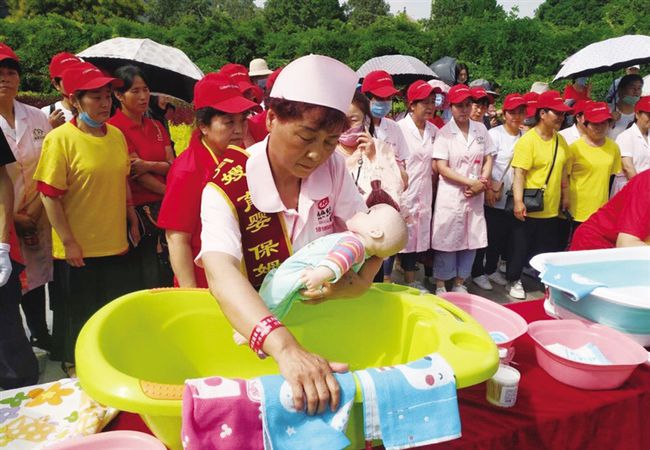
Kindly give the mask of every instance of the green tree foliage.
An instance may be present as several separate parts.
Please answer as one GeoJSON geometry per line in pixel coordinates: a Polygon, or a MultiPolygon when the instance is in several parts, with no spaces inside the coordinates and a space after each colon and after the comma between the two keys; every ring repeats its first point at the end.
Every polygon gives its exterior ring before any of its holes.
{"type": "Polygon", "coordinates": [[[258,9],[253,0],[149,0],[146,11],[146,19],[151,22],[159,25],[172,26],[178,23],[185,17],[193,17],[202,20],[206,20],[219,13],[225,14],[236,20],[248,20],[257,13],[258,9]]]}
{"type": "Polygon", "coordinates": [[[437,28],[445,28],[458,25],[467,17],[484,17],[497,18],[495,17],[505,18],[505,12],[501,6],[497,4],[497,0],[433,0],[431,3],[431,21],[433,26],[437,28]]]}
{"type": "Polygon", "coordinates": [[[596,23],[600,22],[603,15],[604,7],[610,2],[606,0],[547,0],[540,5],[536,12],[536,16],[542,21],[552,23],[556,25],[571,27],[576,27],[580,25],[596,23]]]}
{"type": "Polygon", "coordinates": [[[52,13],[76,20],[91,23],[100,23],[111,17],[120,17],[134,20],[144,13],[145,5],[143,0],[7,0],[11,16],[17,18],[33,18],[52,13]]]}
{"type": "Polygon", "coordinates": [[[344,17],[342,8],[339,4],[338,0],[267,0],[264,6],[264,14],[266,18],[269,29],[273,31],[277,31],[286,28],[294,28],[298,30],[303,30],[320,26],[325,25],[334,20],[342,20],[344,17]]]}
{"type": "Polygon", "coordinates": [[[344,4],[344,9],[349,22],[356,25],[366,26],[369,25],[375,21],[380,17],[384,17],[388,15],[390,11],[390,7],[385,0],[349,0],[344,4]]]}

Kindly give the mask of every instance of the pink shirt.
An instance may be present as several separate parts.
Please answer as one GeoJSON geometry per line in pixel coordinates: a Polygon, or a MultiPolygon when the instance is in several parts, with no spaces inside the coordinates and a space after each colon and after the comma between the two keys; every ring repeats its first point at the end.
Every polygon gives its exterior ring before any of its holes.
{"type": "MultiPolygon", "coordinates": [[[[246,173],[252,202],[263,213],[281,213],[284,220],[295,251],[321,236],[345,230],[344,222],[358,212],[368,210],[346,168],[344,159],[335,153],[302,182],[299,197],[298,210],[285,208],[274,182],[266,150],[268,137],[246,150],[251,154],[246,165],[246,173]]],[[[201,237],[201,250],[195,261],[200,266],[202,254],[210,252],[221,252],[226,253],[240,260],[243,256],[241,245],[241,235],[238,222],[229,205],[217,190],[209,185],[203,190],[201,209],[202,230],[201,237]]]]}

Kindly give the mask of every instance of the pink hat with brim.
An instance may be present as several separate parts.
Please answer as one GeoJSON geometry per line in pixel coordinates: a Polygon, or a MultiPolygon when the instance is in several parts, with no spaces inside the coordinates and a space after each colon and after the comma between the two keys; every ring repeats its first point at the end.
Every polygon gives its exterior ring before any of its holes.
{"type": "Polygon", "coordinates": [[[447,95],[450,104],[456,104],[461,103],[467,99],[472,97],[472,93],[469,87],[463,84],[457,84],[450,89],[447,95]]]}
{"type": "Polygon", "coordinates": [[[279,74],[270,93],[271,98],[302,102],[331,108],[347,114],[355,91],[358,78],[355,72],[345,64],[335,59],[320,55],[309,55],[298,58],[286,66],[279,74]]]}
{"type": "Polygon", "coordinates": [[[231,114],[242,113],[259,105],[243,96],[238,86],[228,76],[220,73],[210,73],[196,83],[194,89],[194,109],[197,110],[206,107],[210,107],[219,111],[231,114]]]}

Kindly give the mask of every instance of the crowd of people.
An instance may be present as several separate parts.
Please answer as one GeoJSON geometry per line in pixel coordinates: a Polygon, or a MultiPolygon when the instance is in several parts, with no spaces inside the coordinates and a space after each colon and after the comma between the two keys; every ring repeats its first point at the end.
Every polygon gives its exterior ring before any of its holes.
{"type": "Polygon", "coordinates": [[[527,297],[521,279],[530,257],[541,252],[647,244],[650,237],[648,190],[650,97],[641,97],[643,79],[636,72],[619,79],[609,103],[592,100],[587,79],[577,78],[568,85],[563,96],[539,82],[527,94],[512,93],[501,99],[496,85],[485,80],[471,80],[467,66],[458,65],[456,85],[449,86],[438,80],[417,80],[404,89],[405,113],[392,116],[394,101],[401,94],[387,71],[370,72],[362,81],[347,65],[328,57],[310,54],[272,72],[261,58],[252,61],[249,67],[230,63],[195,83],[193,105],[196,124],[187,148],[176,157],[159,101],[149,90],[148,75],[135,65],[124,66],[109,74],[69,53],[55,54],[49,67],[53,86],[62,95],[59,101],[40,110],[16,101],[22,66],[11,48],[0,43],[0,186],[2,218],[0,225],[0,386],[6,389],[36,382],[38,375],[32,345],[48,350],[69,374],[74,370],[76,338],[88,317],[113,299],[133,290],[170,286],[209,288],[238,334],[251,338],[250,347],[273,357],[293,388],[295,405],[313,412],[338,404],[339,394],[331,372],[346,368],[307,351],[270,313],[257,292],[266,275],[296,251],[320,237],[345,230],[345,221],[381,202],[400,211],[409,235],[402,252],[385,258],[367,255],[360,269],[343,274],[339,280],[303,294],[312,301],[363,294],[373,281],[392,282],[394,267],[403,271],[404,282],[424,292],[467,292],[468,281],[487,291],[501,284],[515,300],[527,297]],[[54,318],[51,336],[45,320],[46,285],[54,318]],[[28,322],[30,341],[21,325],[20,305],[28,322]],[[416,280],[417,264],[424,265],[425,281],[416,280]]]}

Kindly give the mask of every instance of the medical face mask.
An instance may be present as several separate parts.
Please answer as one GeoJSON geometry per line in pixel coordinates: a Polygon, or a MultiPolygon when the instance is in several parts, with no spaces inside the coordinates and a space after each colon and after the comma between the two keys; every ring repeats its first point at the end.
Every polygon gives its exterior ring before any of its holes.
{"type": "Polygon", "coordinates": [[[263,90],[265,90],[267,82],[267,78],[263,78],[265,79],[261,79],[257,80],[256,84],[263,90]]]}
{"type": "Polygon", "coordinates": [[[382,118],[386,116],[390,111],[392,107],[392,100],[383,101],[373,100],[370,103],[370,107],[373,117],[378,118],[382,118]]]}
{"type": "Polygon", "coordinates": [[[105,122],[100,122],[96,121],[89,116],[86,112],[83,111],[79,113],[78,118],[91,128],[99,128],[103,126],[105,122]]]}
{"type": "Polygon", "coordinates": [[[638,96],[625,95],[622,99],[623,102],[629,105],[630,105],[634,106],[640,99],[640,97],[638,96]]]}
{"type": "Polygon", "coordinates": [[[360,133],[363,132],[363,125],[358,125],[347,130],[342,133],[338,139],[341,144],[348,147],[356,147],[358,138],[360,133]]]}

